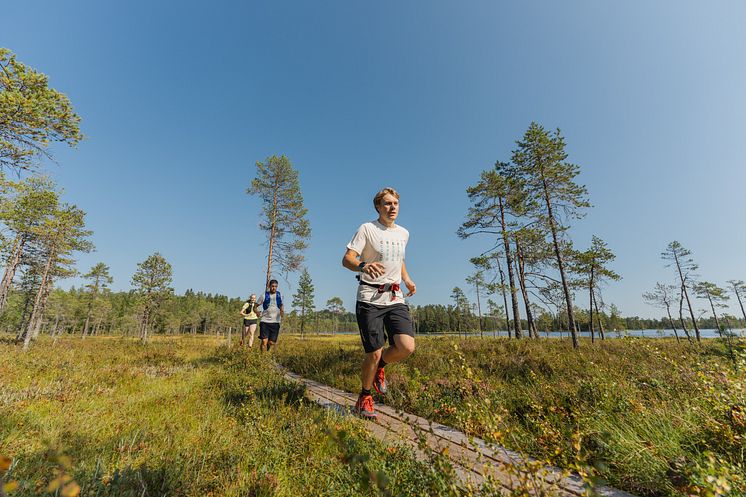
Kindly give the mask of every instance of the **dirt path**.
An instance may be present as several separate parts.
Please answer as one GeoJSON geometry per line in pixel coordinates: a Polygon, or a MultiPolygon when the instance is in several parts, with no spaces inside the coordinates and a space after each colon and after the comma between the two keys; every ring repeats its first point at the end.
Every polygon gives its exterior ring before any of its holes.
{"type": "MultiPolygon", "coordinates": [[[[411,447],[420,460],[428,460],[428,456],[420,448],[419,440],[424,438],[429,448],[449,457],[460,480],[464,485],[477,489],[489,477],[507,490],[526,487],[532,495],[558,495],[573,496],[588,495],[582,480],[578,475],[564,473],[558,468],[543,465],[507,449],[490,445],[478,438],[470,439],[460,431],[411,414],[400,412],[387,406],[377,404],[378,420],[368,422],[369,431],[379,439],[387,443],[403,443],[411,447]]],[[[305,384],[307,397],[324,407],[346,411],[354,406],[356,399],[355,395],[302,377],[292,372],[285,372],[288,379],[305,384]]],[[[632,497],[631,494],[609,487],[595,487],[596,494],[606,497],[632,497]]]]}

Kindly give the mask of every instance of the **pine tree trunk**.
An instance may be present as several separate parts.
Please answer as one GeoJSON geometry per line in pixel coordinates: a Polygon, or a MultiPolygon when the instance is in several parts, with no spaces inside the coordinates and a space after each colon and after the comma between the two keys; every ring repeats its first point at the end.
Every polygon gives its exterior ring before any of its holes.
{"type": "Polygon", "coordinates": [[[42,299],[40,303],[40,311],[37,315],[36,320],[34,324],[32,332],[33,334],[32,339],[35,340],[39,335],[41,331],[44,319],[44,314],[46,310],[48,299],[52,289],[52,276],[50,275],[47,281],[46,287],[44,292],[42,295],[42,299]]]}
{"type": "Polygon", "coordinates": [[[481,311],[480,294],[479,284],[480,283],[476,282],[476,286],[477,304],[478,312],[479,324],[480,338],[483,338],[483,334],[482,315],[481,311]]]}
{"type": "Polygon", "coordinates": [[[504,245],[506,261],[508,272],[508,277],[510,288],[513,316],[513,329],[515,338],[520,339],[522,335],[519,310],[517,296],[517,291],[514,280],[513,267],[513,262],[510,247],[505,219],[503,201],[502,197],[498,197],[501,220],[502,237],[504,245]]]}
{"type": "Polygon", "coordinates": [[[683,294],[683,290],[680,289],[679,310],[679,318],[684,332],[689,342],[692,343],[692,339],[686,325],[685,321],[683,317],[683,302],[684,298],[683,294]]]}
{"type": "Polygon", "coordinates": [[[23,237],[18,236],[14,241],[13,250],[7,261],[2,281],[0,283],[0,312],[2,312],[6,305],[9,293],[17,268],[19,264],[25,242],[23,237]]]}
{"type": "Polygon", "coordinates": [[[592,295],[594,307],[595,307],[595,312],[598,323],[601,340],[605,340],[605,332],[602,320],[602,316],[599,310],[597,300],[594,292],[592,295]]]}
{"type": "Polygon", "coordinates": [[[46,290],[47,282],[51,268],[52,262],[56,257],[54,253],[54,249],[51,249],[46,263],[39,288],[33,306],[26,331],[23,348],[24,351],[28,350],[31,341],[34,337],[34,333],[38,317],[43,313],[42,302],[43,296],[46,290]]]}
{"type": "Polygon", "coordinates": [[[701,338],[699,329],[693,310],[689,296],[687,290],[684,277],[679,262],[678,255],[674,250],[674,256],[677,269],[680,277],[681,285],[682,290],[686,299],[696,336],[697,342],[701,342],[701,338]]]}
{"type": "Polygon", "coordinates": [[[741,299],[739,292],[735,289],[734,288],[734,292],[736,296],[740,306],[745,323],[745,327],[746,325],[746,311],[744,310],[744,306],[741,299]]]}
{"type": "Polygon", "coordinates": [[[59,314],[58,312],[55,316],[55,320],[52,331],[51,335],[53,338],[53,345],[57,343],[59,330],[59,314]]]}
{"type": "Polygon", "coordinates": [[[591,268],[589,282],[589,329],[591,336],[592,344],[595,340],[595,333],[593,321],[594,296],[593,292],[594,284],[594,266],[592,263],[591,268]]]}
{"type": "Polygon", "coordinates": [[[90,304],[88,309],[83,329],[81,338],[84,339],[86,336],[88,332],[89,323],[90,317],[90,304]]]}
{"type": "Polygon", "coordinates": [[[665,304],[666,306],[667,313],[669,320],[670,323],[674,332],[677,343],[681,343],[673,320],[670,311],[670,306],[667,301],[665,304]]]}
{"type": "Polygon", "coordinates": [[[567,307],[568,325],[572,335],[572,340],[573,348],[578,348],[579,344],[573,311],[571,296],[565,273],[564,262],[559,245],[551,201],[550,201],[547,183],[542,174],[542,182],[544,190],[544,195],[548,214],[547,218],[549,223],[555,253],[557,260],[567,307]]]}
{"type": "Polygon", "coordinates": [[[517,268],[519,279],[519,284],[524,303],[527,319],[527,323],[529,338],[538,338],[535,325],[530,307],[530,303],[525,280],[525,270],[523,254],[521,246],[518,241],[517,237],[514,237],[514,241],[516,249],[517,268]]]}
{"type": "Polygon", "coordinates": [[[500,262],[498,259],[497,263],[501,281],[501,292],[503,297],[506,322],[506,329],[509,339],[511,336],[510,321],[509,317],[508,308],[507,296],[505,288],[505,279],[503,270],[500,262]]]}
{"type": "Polygon", "coordinates": [[[18,326],[18,331],[16,335],[16,340],[20,340],[21,338],[25,337],[27,325],[27,320],[29,308],[31,303],[32,295],[31,291],[26,291],[24,295],[24,304],[20,320],[18,326]]]}
{"type": "Polygon", "coordinates": [[[149,313],[149,308],[146,306],[145,310],[144,310],[141,324],[140,337],[143,344],[147,343],[148,335],[149,313]]]}
{"type": "Polygon", "coordinates": [[[706,291],[707,298],[711,306],[711,307],[715,321],[717,330],[720,337],[722,338],[722,335],[720,323],[715,310],[714,304],[710,295],[709,291],[706,291]]]}
{"type": "Polygon", "coordinates": [[[301,333],[301,337],[303,340],[304,335],[304,331],[305,313],[305,307],[303,306],[301,306],[301,325],[300,329],[301,333]]]}
{"type": "Polygon", "coordinates": [[[279,184],[276,182],[273,193],[273,203],[270,234],[269,241],[268,254],[267,269],[265,285],[265,290],[269,291],[269,282],[271,278],[271,270],[273,259],[273,251],[276,232],[277,215],[278,193],[279,184]]]}

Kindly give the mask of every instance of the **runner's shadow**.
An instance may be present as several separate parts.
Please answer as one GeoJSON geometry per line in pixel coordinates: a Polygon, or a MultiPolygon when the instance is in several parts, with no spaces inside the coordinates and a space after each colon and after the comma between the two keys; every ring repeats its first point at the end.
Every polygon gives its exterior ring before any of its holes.
{"type": "Polygon", "coordinates": [[[305,397],[305,386],[285,381],[280,382],[280,383],[258,389],[254,393],[255,397],[262,400],[279,401],[288,405],[292,405],[297,404],[303,401],[305,397]]]}

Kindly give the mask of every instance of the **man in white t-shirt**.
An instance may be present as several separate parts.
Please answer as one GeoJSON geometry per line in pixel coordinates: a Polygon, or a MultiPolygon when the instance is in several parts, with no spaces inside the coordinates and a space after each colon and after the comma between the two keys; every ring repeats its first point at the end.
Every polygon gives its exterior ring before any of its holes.
{"type": "Polygon", "coordinates": [[[384,368],[387,364],[398,362],[409,356],[415,349],[414,332],[409,310],[400,287],[400,281],[408,288],[407,298],[416,293],[416,285],[409,277],[404,260],[406,246],[410,232],[395,223],[399,210],[399,195],[393,188],[385,188],[374,196],[373,204],[378,214],[378,220],[361,225],[348,245],[343,260],[343,267],[358,273],[359,284],[357,294],[356,315],[365,354],[362,366],[362,389],[354,410],[363,417],[376,418],[371,388],[375,388],[381,396],[387,392],[384,368]],[[389,347],[383,350],[388,337],[389,347]]]}
{"type": "Polygon", "coordinates": [[[259,306],[261,310],[260,331],[260,351],[269,351],[272,346],[276,344],[279,334],[281,321],[284,316],[284,306],[280,292],[278,290],[278,284],[277,280],[273,279],[270,281],[262,302],[259,306]]]}

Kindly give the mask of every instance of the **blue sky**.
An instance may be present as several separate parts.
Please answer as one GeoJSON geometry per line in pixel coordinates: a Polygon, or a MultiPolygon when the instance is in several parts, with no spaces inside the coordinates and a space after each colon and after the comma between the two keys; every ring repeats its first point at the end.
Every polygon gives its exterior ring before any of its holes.
{"type": "MultiPolygon", "coordinates": [[[[258,229],[259,202],[245,194],[258,161],[272,154],[286,154],[299,170],[313,235],[307,257],[319,307],[337,295],[352,309],[355,288],[353,274],[340,267],[343,248],[359,224],[375,217],[370,199],[381,186],[392,185],[402,193],[400,223],[412,233],[406,263],[419,288],[414,304],[446,303],[451,291],[471,270],[468,259],[488,246],[488,239],[460,240],[454,235],[469,206],[464,190],[498,159],[505,160],[531,121],[563,130],[572,162],[579,164],[594,207],[569,232],[578,247],[586,247],[595,233],[618,255],[613,267],[625,279],[604,289],[605,301],[616,303],[626,315],[660,315],[639,297],[658,281],[674,281],[658,255],[674,238],[692,250],[702,277],[723,285],[727,279],[746,279],[744,223],[746,80],[746,4],[740,1],[690,2],[493,2],[389,1],[375,2],[128,2],[116,5],[94,1],[16,2],[4,6],[0,45],[12,49],[20,60],[49,75],[52,86],[68,94],[81,118],[86,140],[73,150],[56,149],[59,165],[46,167],[66,191],[66,199],[85,209],[98,251],[79,257],[82,271],[101,260],[111,266],[115,289],[127,289],[136,264],[157,249],[174,265],[174,287],[245,296],[262,286],[266,247],[258,229]]],[[[290,277],[291,292],[298,277],[290,277]]]]}

